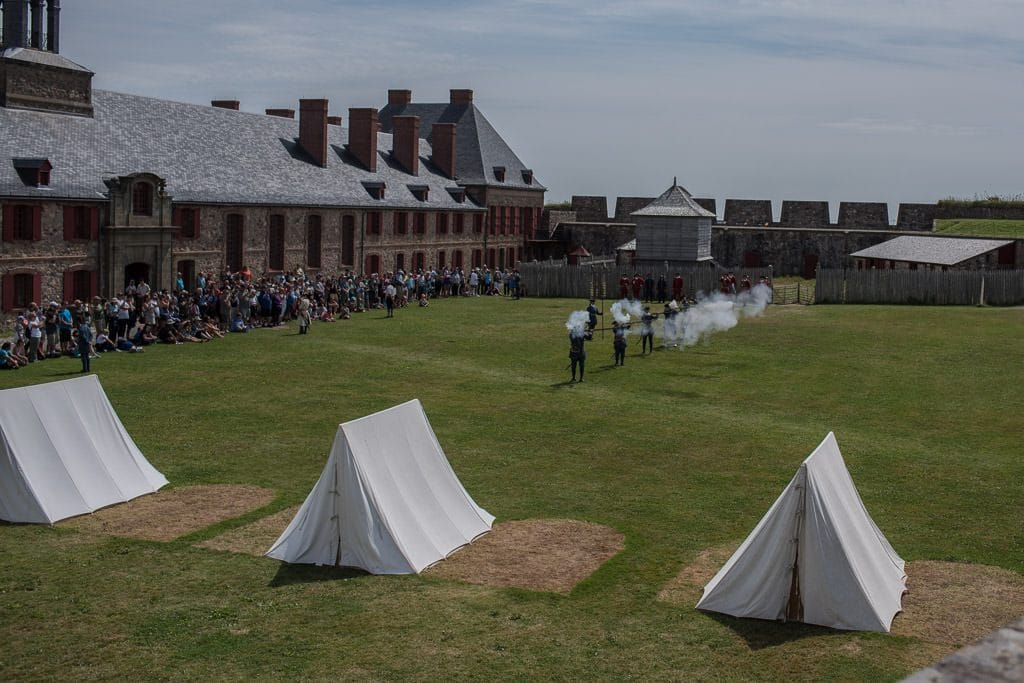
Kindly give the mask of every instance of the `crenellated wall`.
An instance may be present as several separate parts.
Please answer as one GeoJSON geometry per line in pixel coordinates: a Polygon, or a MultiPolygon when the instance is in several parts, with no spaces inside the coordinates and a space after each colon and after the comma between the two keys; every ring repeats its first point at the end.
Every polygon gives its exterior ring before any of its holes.
{"type": "Polygon", "coordinates": [[[571,202],[571,210],[576,212],[577,220],[581,222],[587,222],[604,223],[609,221],[609,217],[607,205],[607,198],[603,196],[577,196],[573,195],[571,202]]]}
{"type": "Polygon", "coordinates": [[[632,213],[645,207],[656,199],[652,197],[618,197],[616,200],[614,221],[618,223],[627,223],[632,221],[631,215],[632,213]]]}
{"type": "Polygon", "coordinates": [[[725,199],[724,223],[728,225],[745,226],[763,226],[772,225],[773,219],[771,200],[725,199]]]}
{"type": "Polygon", "coordinates": [[[886,229],[890,227],[887,204],[882,202],[840,202],[837,226],[851,228],[875,228],[886,229]]]}
{"type": "Polygon", "coordinates": [[[779,225],[787,227],[826,227],[831,225],[828,201],[802,201],[784,200],[782,204],[779,225]]]}

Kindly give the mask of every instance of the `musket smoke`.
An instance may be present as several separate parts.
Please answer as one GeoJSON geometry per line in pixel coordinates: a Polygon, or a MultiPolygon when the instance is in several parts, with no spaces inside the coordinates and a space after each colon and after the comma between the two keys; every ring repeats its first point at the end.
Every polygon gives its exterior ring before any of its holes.
{"type": "Polygon", "coordinates": [[[565,325],[569,331],[571,336],[575,337],[579,337],[585,334],[589,317],[588,311],[575,311],[571,313],[565,325]]]}
{"type": "Polygon", "coordinates": [[[638,300],[623,299],[612,304],[610,309],[615,321],[621,323],[626,323],[630,322],[631,316],[639,318],[643,315],[643,307],[641,302],[638,300]]]}
{"type": "Polygon", "coordinates": [[[675,324],[666,321],[663,327],[663,336],[665,343],[677,344],[684,347],[692,346],[718,332],[726,331],[736,326],[740,317],[752,317],[761,315],[771,300],[771,289],[763,284],[758,284],[749,291],[745,291],[736,296],[716,292],[708,296],[698,294],[698,301],[676,317],[675,324]]]}

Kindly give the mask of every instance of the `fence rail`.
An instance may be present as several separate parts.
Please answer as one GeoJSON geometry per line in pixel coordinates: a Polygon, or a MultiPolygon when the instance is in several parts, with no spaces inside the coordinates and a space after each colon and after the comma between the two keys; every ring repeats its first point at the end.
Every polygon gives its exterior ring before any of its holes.
{"type": "Polygon", "coordinates": [[[815,299],[817,303],[969,305],[1024,305],[1024,270],[968,271],[855,270],[820,269],[817,274],[815,299]]]}
{"type": "MultiPolygon", "coordinates": [[[[521,285],[529,296],[571,298],[616,299],[620,297],[619,279],[624,275],[632,278],[636,272],[628,266],[620,267],[611,262],[571,265],[564,260],[522,263],[517,266],[521,277],[521,285]]],[[[667,268],[645,269],[640,274],[646,277],[649,272],[656,283],[660,275],[665,278],[667,293],[671,299],[672,282],[677,272],[684,280],[683,295],[694,298],[698,292],[713,292],[719,290],[719,277],[728,272],[733,272],[739,281],[746,275],[754,285],[763,276],[773,277],[771,268],[746,269],[740,268],[729,270],[709,264],[705,266],[697,266],[674,269],[667,268]]]]}

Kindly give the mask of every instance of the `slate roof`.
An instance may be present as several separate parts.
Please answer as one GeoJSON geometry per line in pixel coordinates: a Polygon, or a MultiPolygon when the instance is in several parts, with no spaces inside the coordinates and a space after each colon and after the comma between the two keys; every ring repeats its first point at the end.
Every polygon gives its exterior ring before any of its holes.
{"type": "Polygon", "coordinates": [[[456,173],[459,183],[469,185],[485,185],[495,187],[544,191],[545,187],[534,178],[530,185],[524,181],[522,172],[530,170],[515,154],[474,104],[427,103],[412,103],[404,105],[387,105],[378,112],[382,132],[391,132],[392,116],[418,116],[420,120],[420,136],[431,141],[433,123],[456,123],[456,173]],[[498,181],[494,172],[495,168],[505,168],[505,181],[498,181]]]}
{"type": "MultiPolygon", "coordinates": [[[[177,203],[253,204],[442,210],[480,210],[470,199],[458,204],[447,190],[457,184],[423,162],[418,176],[411,176],[391,161],[392,135],[378,134],[378,172],[367,172],[347,154],[348,128],[328,126],[328,160],[325,169],[315,165],[298,146],[299,120],[262,115],[99,90],[93,90],[94,118],[0,107],[0,196],[30,197],[44,199],[104,199],[104,178],[148,171],[166,179],[168,192],[177,203]],[[44,189],[26,185],[14,169],[13,158],[47,158],[53,166],[50,185],[44,189]],[[385,182],[386,190],[383,200],[372,199],[362,182],[385,182]],[[427,186],[428,201],[417,200],[408,185],[427,186]]],[[[430,145],[420,140],[420,159],[430,157],[430,145]]]]}
{"type": "Polygon", "coordinates": [[[1013,243],[1013,240],[962,239],[958,238],[922,236],[901,236],[851,254],[853,257],[943,265],[954,265],[1013,243]]]}
{"type": "Polygon", "coordinates": [[[632,212],[629,216],[663,216],[686,217],[706,217],[715,218],[715,214],[703,208],[697,203],[689,192],[674,182],[672,186],[661,195],[642,209],[632,212]]]}

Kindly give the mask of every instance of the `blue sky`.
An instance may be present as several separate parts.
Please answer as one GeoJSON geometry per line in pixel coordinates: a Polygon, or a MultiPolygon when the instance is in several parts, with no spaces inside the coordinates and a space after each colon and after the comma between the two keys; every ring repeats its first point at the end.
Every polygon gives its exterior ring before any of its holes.
{"type": "Polygon", "coordinates": [[[830,0],[631,0],[519,0],[460,2],[351,2],[336,0],[65,0],[62,4],[62,54],[96,71],[96,87],[191,102],[239,98],[245,111],[261,112],[268,107],[296,107],[299,97],[328,97],[333,111],[346,116],[348,107],[384,106],[387,88],[409,88],[415,101],[446,101],[449,88],[473,88],[477,105],[548,188],[550,202],[576,194],[619,195],[657,196],[677,177],[693,194],[723,199],[730,197],[774,199],[776,214],[782,199],[831,200],[834,215],[840,201],[933,201],[944,197],[1024,193],[1024,40],[1024,2],[1017,0],[864,0],[855,3],[830,0]]]}

